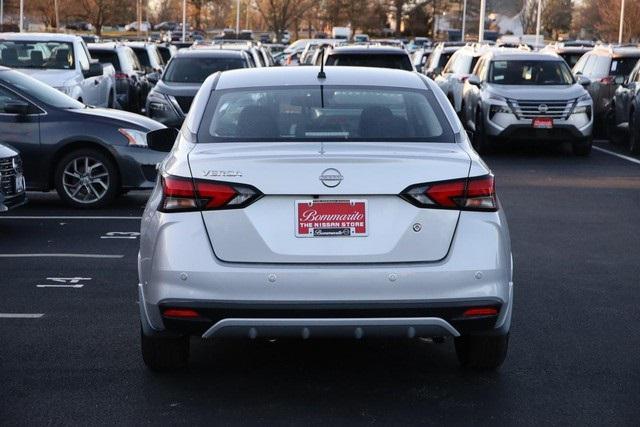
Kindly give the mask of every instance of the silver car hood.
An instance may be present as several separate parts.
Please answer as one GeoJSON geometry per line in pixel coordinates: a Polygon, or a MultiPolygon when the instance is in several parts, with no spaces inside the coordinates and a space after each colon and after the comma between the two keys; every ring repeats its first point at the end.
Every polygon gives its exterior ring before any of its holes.
{"type": "Polygon", "coordinates": [[[487,84],[488,91],[494,94],[502,96],[506,98],[520,100],[564,100],[577,98],[587,93],[585,89],[580,84],[566,85],[551,85],[547,86],[537,85],[505,85],[487,84]]]}

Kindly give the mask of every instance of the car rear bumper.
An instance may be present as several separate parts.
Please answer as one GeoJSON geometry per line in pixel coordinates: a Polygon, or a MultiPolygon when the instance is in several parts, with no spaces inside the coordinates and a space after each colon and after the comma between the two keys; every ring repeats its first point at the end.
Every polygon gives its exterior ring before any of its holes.
{"type": "MultiPolygon", "coordinates": [[[[507,226],[502,211],[481,213],[462,212],[458,227],[448,255],[442,261],[427,263],[378,264],[259,264],[225,263],[216,258],[198,212],[167,214],[149,211],[149,206],[143,219],[139,265],[139,296],[141,316],[149,334],[165,331],[203,336],[210,330],[209,336],[225,334],[248,336],[252,327],[259,332],[265,328],[272,334],[280,329],[283,335],[302,334],[305,327],[316,335],[340,335],[356,333],[356,328],[380,329],[384,334],[407,335],[412,326],[417,333],[426,333],[428,328],[439,327],[437,334],[432,329],[430,335],[452,335],[474,331],[503,331],[509,330],[513,290],[511,253],[507,226]],[[499,307],[499,314],[491,319],[460,320],[465,308],[488,305],[499,307]],[[197,310],[199,319],[177,319],[164,316],[164,309],[177,307],[197,310]],[[318,324],[313,323],[317,319],[324,319],[318,324]],[[388,325],[384,319],[392,319],[388,325]]],[[[156,196],[152,195],[151,207],[156,196]]]]}
{"type": "Polygon", "coordinates": [[[434,302],[430,301],[400,302],[396,301],[354,302],[270,302],[188,301],[163,301],[158,305],[166,331],[178,335],[197,335],[203,338],[224,337],[270,337],[289,336],[302,338],[336,336],[360,338],[367,336],[402,336],[412,338],[416,336],[456,336],[495,329],[499,314],[465,317],[465,311],[474,308],[494,308],[498,314],[504,304],[495,298],[487,300],[434,302]],[[187,309],[196,311],[200,317],[186,319],[167,315],[169,309],[187,309]]]}

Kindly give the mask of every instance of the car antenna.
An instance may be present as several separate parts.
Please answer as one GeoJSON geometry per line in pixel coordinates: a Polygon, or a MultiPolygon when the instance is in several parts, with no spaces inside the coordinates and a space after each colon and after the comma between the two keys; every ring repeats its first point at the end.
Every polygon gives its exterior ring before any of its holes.
{"type": "Polygon", "coordinates": [[[326,75],[324,71],[324,61],[325,49],[326,48],[322,47],[320,52],[321,56],[320,70],[317,76],[318,79],[326,79],[326,75]]]}

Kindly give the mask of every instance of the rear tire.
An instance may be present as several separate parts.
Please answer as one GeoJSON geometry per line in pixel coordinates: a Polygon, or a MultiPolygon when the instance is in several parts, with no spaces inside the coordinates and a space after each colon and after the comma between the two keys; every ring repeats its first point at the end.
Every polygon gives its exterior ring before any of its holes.
{"type": "Polygon", "coordinates": [[[506,357],[508,347],[509,333],[505,335],[465,335],[455,338],[455,346],[456,352],[460,365],[465,368],[480,370],[494,370],[501,366],[506,357]]]}
{"type": "Polygon", "coordinates": [[[189,336],[173,337],[146,336],[141,329],[141,349],[143,361],[148,368],[154,371],[161,372],[171,371],[185,368],[188,364],[189,352],[189,336]]]}
{"type": "Polygon", "coordinates": [[[628,149],[631,154],[640,154],[640,123],[638,123],[633,110],[630,115],[629,122],[628,149]]]}
{"type": "Polygon", "coordinates": [[[586,141],[574,142],[572,144],[572,150],[575,156],[580,156],[585,157],[590,155],[592,150],[592,139],[590,136],[586,141]]]}
{"type": "Polygon", "coordinates": [[[488,154],[493,151],[493,145],[489,142],[485,133],[483,117],[481,111],[476,114],[475,130],[473,134],[472,144],[477,153],[481,155],[488,154]]]}

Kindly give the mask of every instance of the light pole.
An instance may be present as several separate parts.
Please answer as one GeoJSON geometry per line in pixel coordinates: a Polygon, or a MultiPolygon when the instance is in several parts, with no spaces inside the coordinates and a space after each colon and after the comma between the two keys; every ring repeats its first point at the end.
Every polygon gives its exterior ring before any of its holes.
{"type": "Polygon", "coordinates": [[[539,43],[540,32],[541,22],[541,8],[542,0],[538,0],[537,14],[536,31],[536,41],[535,41],[537,50],[539,43]]]}
{"type": "Polygon", "coordinates": [[[240,0],[237,0],[236,11],[236,39],[238,39],[240,34],[240,0]]]}
{"type": "Polygon", "coordinates": [[[183,0],[182,21],[182,42],[184,43],[186,40],[186,0],[183,0]]]}
{"type": "Polygon", "coordinates": [[[485,22],[486,4],[486,0],[481,0],[480,5],[480,10],[479,31],[478,42],[481,43],[484,41],[484,28],[485,22]]]}
{"type": "Polygon", "coordinates": [[[465,32],[466,16],[467,0],[464,0],[463,5],[462,17],[461,32],[461,41],[464,42],[465,38],[465,32]]]}
{"type": "Polygon", "coordinates": [[[24,0],[20,0],[20,13],[19,18],[20,32],[23,32],[24,18],[24,0]]]}
{"type": "Polygon", "coordinates": [[[624,20],[625,4],[625,0],[622,0],[621,5],[620,20],[619,27],[619,31],[618,44],[622,44],[623,32],[624,20]]]}

